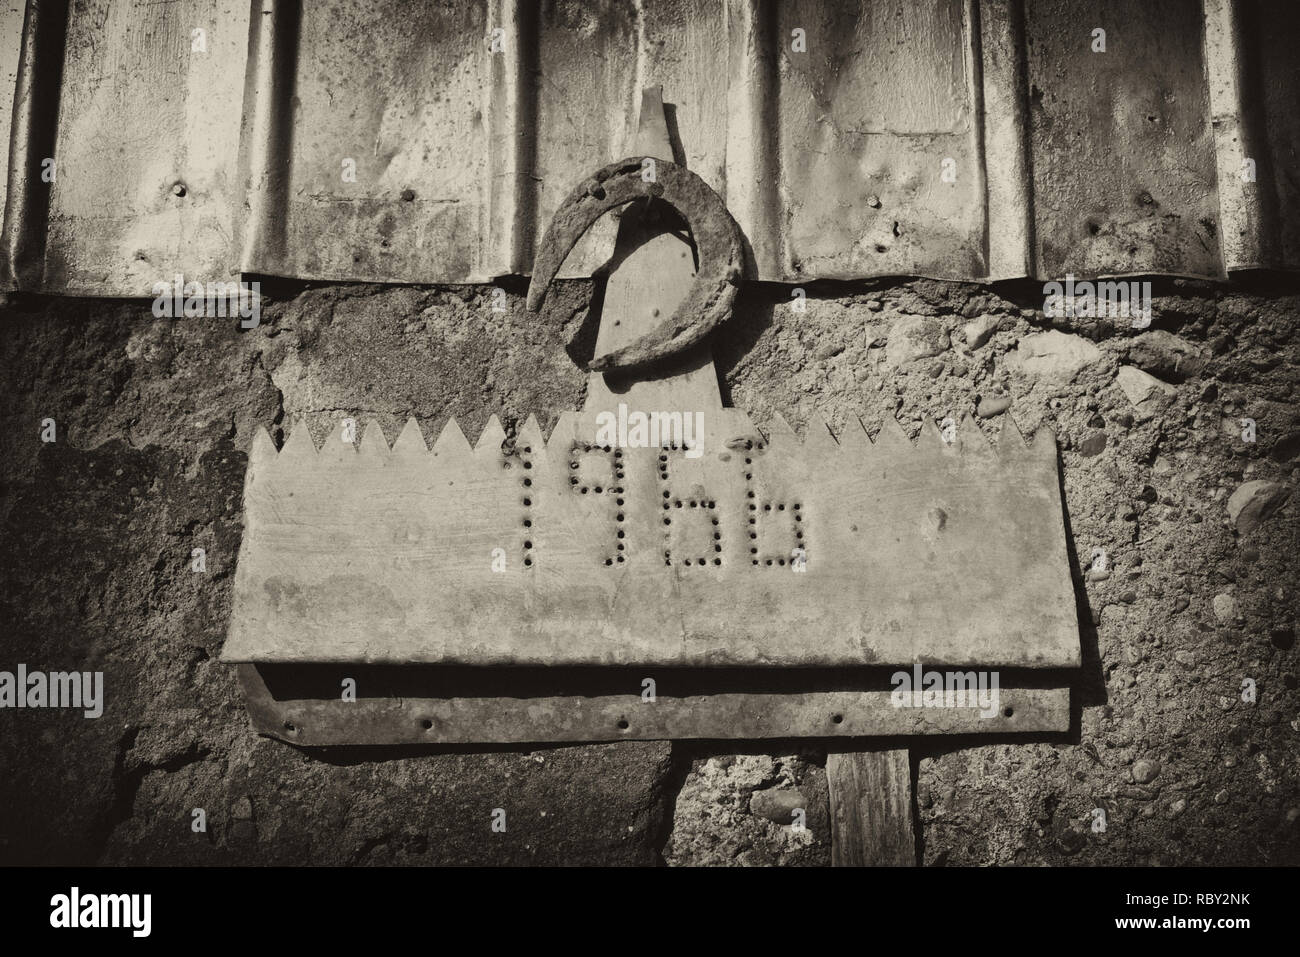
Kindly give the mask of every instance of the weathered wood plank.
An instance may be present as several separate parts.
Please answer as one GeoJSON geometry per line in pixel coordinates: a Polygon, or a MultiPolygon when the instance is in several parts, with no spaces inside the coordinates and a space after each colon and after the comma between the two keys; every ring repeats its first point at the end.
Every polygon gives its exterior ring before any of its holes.
{"type": "Polygon", "coordinates": [[[827,775],[830,798],[832,838],[832,867],[864,866],[917,866],[911,799],[911,782],[908,752],[903,749],[856,752],[830,752],[827,756],[827,775]]]}

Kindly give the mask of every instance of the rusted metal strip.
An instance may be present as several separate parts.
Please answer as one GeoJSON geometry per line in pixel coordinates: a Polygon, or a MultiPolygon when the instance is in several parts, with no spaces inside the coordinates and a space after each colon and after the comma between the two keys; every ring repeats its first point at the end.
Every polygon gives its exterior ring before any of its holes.
{"type": "MultiPolygon", "coordinates": [[[[1064,733],[1069,727],[1069,689],[1065,687],[1001,687],[996,713],[984,718],[977,708],[895,708],[889,691],[786,691],[776,682],[764,692],[702,690],[700,675],[682,679],[689,692],[675,694],[673,675],[660,673],[651,699],[640,680],[632,679],[630,693],[547,693],[535,685],[526,692],[470,694],[467,689],[456,690],[458,677],[431,678],[422,690],[420,674],[404,676],[396,692],[387,693],[363,672],[317,668],[312,691],[275,691],[277,668],[241,665],[238,671],[254,730],[302,746],[485,743],[549,743],[591,741],[695,739],[841,738],[946,734],[1064,733]],[[344,679],[352,676],[356,700],[343,700],[344,679]]],[[[498,672],[491,681],[505,692],[513,679],[498,672]]]]}

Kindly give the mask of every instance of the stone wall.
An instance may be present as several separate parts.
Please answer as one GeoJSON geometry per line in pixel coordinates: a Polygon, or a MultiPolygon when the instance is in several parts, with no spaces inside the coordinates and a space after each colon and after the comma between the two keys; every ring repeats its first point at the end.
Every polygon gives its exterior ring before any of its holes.
{"type": "MultiPolygon", "coordinates": [[[[319,443],[340,416],[378,419],[391,440],[412,413],[430,438],[454,414],[472,440],[493,412],[507,427],[581,406],[585,378],[565,349],[590,349],[589,282],[569,282],[541,318],[523,310],[520,285],[510,285],[510,310],[496,314],[488,287],[263,286],[269,297],[259,328],[242,332],[234,320],[155,320],[147,302],[15,298],[1,308],[0,600],[2,667],[104,670],[108,705],[97,721],[61,711],[0,711],[0,863],[372,863],[823,864],[829,861],[824,751],[805,742],[691,744],[635,743],[552,748],[340,749],[304,751],[250,733],[232,670],[219,662],[239,541],[244,457],[253,429],[307,418],[319,443]],[[809,808],[806,833],[787,826],[792,806],[809,808]],[[490,831],[494,807],[508,809],[507,833],[490,831]],[[206,549],[207,573],[190,571],[192,548],[206,549]],[[57,442],[39,441],[43,418],[56,419],[57,442]],[[207,833],[190,830],[192,809],[206,809],[207,833]]],[[[716,345],[725,398],[763,424],[778,410],[798,426],[815,411],[837,428],[858,417],[872,433],[892,414],[915,436],[923,418],[973,413],[992,438],[1006,414],[1028,435],[1046,423],[1058,433],[1086,663],[1075,690],[1075,731],[1054,740],[931,739],[914,747],[919,847],[925,863],[1300,863],[1300,705],[1294,644],[1300,584],[1300,521],[1291,491],[1300,477],[1300,398],[1296,368],[1300,285],[1265,277],[1226,283],[1157,282],[1153,326],[1141,333],[1103,319],[1046,320],[1038,285],[987,287],[919,280],[811,286],[801,315],[784,286],[751,285],[716,345]],[[1243,417],[1255,420],[1256,442],[1242,440],[1243,417]],[[1089,570],[1095,548],[1106,551],[1105,570],[1089,570]],[[1256,703],[1241,700],[1245,678],[1255,681],[1256,703]]]]}

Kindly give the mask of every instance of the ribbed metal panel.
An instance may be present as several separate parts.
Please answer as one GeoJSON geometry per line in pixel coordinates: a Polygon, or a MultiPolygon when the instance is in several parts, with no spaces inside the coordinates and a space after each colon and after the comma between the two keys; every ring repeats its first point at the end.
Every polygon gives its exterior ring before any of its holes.
{"type": "MultiPolygon", "coordinates": [[[[965,279],[1153,274],[1219,277],[1231,268],[1300,266],[1299,173],[1300,25],[1284,0],[877,0],[835,4],[811,0],[381,0],[365,4],[206,0],[74,0],[70,6],[30,0],[25,16],[12,2],[0,8],[0,73],[14,102],[1,277],[9,287],[95,295],[143,295],[176,273],[202,282],[244,272],[318,279],[464,283],[530,271],[534,245],[561,198],[580,176],[630,151],[641,88],[661,84],[686,163],[722,194],[747,235],[757,278],[793,282],[903,274],[965,279]],[[41,181],[39,163],[48,154],[56,159],[57,182],[41,181]],[[193,50],[194,29],[205,30],[206,50],[193,50]],[[1092,50],[1097,29],[1105,30],[1106,52],[1092,50]],[[1240,172],[1253,159],[1254,181],[1240,172]]],[[[587,275],[609,255],[613,229],[595,230],[570,258],[564,275],[587,275]]]]}
{"type": "MultiPolygon", "coordinates": [[[[78,0],[70,5],[63,38],[45,37],[40,51],[24,50],[23,77],[39,88],[61,69],[57,115],[39,102],[30,110],[15,102],[12,138],[25,144],[10,172],[5,231],[8,263],[23,287],[86,295],[148,295],[152,284],[182,272],[197,279],[228,279],[237,218],[237,166],[245,56],[248,40],[248,6],[233,0],[189,0],[172,4],[78,0]],[[41,179],[42,158],[54,158],[54,182],[41,179]],[[62,64],[36,61],[61,48],[62,64]],[[32,149],[39,143],[52,143],[52,150],[32,149]]],[[[54,18],[58,4],[31,3],[41,18],[54,18]]]]}

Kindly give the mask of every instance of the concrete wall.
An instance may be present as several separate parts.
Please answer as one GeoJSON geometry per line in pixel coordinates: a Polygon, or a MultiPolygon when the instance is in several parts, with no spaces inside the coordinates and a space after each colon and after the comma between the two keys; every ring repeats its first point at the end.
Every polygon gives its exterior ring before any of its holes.
{"type": "MultiPolygon", "coordinates": [[[[97,721],[65,712],[0,710],[0,862],[245,863],[828,863],[824,752],[803,741],[765,745],[633,743],[555,748],[300,751],[249,733],[232,669],[217,662],[229,612],[231,577],[240,539],[244,455],[254,427],[307,416],[319,441],[342,415],[376,416],[390,436],[414,413],[431,439],[453,413],[472,436],[494,412],[508,425],[580,406],[585,379],[564,348],[582,323],[591,286],[575,280],[543,318],[526,313],[514,287],[508,314],[492,313],[489,289],[353,286],[274,288],[260,328],[242,333],[233,320],[154,320],[145,301],[15,299],[0,309],[0,632],[0,668],[103,669],[108,706],[97,721]],[[792,800],[810,808],[806,833],[784,827],[792,800]],[[507,808],[507,833],[491,833],[490,812],[507,808]],[[42,418],[57,420],[57,442],[39,441],[42,418]],[[190,830],[192,808],[207,810],[207,834],[190,830]],[[193,547],[206,549],[207,573],[189,570],[193,547]]],[[[922,280],[811,287],[807,313],[792,313],[786,286],[750,286],[716,346],[726,398],[762,424],[778,410],[797,423],[817,411],[835,427],[857,415],[872,432],[892,413],[915,435],[921,419],[982,409],[990,436],[1009,413],[1027,434],[1048,423],[1060,437],[1066,507],[1074,552],[1086,568],[1094,548],[1106,549],[1109,575],[1077,573],[1085,667],[1074,695],[1079,716],[1071,737],[1048,741],[935,740],[914,747],[920,843],[925,863],[1300,863],[1300,699],[1294,646],[1300,559],[1298,504],[1258,499],[1232,524],[1228,497],[1250,480],[1297,485],[1300,424],[1295,326],[1300,286],[1259,278],[1228,283],[1157,282],[1154,325],[1144,333],[1093,319],[1045,320],[1038,286],[984,287],[922,280]],[[1147,371],[1168,385],[1143,396],[1124,366],[1147,371]],[[1257,442],[1241,441],[1241,417],[1257,421],[1257,442]],[[1243,678],[1257,682],[1256,704],[1239,700],[1243,678]],[[1106,831],[1090,829],[1096,808],[1106,811],[1106,831]]]]}

